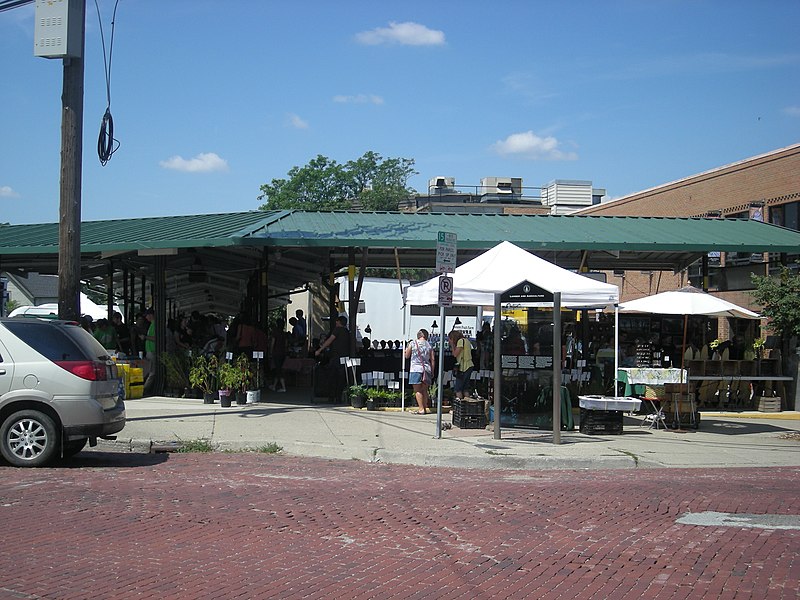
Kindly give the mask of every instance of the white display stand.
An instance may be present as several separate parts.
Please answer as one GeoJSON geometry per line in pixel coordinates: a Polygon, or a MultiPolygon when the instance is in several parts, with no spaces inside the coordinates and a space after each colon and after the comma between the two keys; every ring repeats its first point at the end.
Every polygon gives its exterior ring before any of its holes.
{"type": "Polygon", "coordinates": [[[590,410],[615,411],[633,412],[639,410],[641,405],[641,399],[626,397],[617,397],[593,395],[588,395],[584,396],[579,396],[579,407],[590,410]]]}

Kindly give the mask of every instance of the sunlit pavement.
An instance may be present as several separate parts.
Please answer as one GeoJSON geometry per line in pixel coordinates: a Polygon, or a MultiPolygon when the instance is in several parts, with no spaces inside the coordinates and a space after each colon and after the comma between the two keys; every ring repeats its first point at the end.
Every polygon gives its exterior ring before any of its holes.
{"type": "MultiPolygon", "coordinates": [[[[492,429],[442,429],[437,439],[437,415],[416,415],[409,412],[356,410],[344,405],[308,403],[308,391],[296,390],[287,394],[267,394],[263,403],[226,408],[196,400],[176,398],[148,398],[126,402],[128,422],[114,444],[102,443],[100,449],[148,452],[161,446],[201,440],[221,451],[259,448],[273,443],[290,455],[434,466],[497,469],[700,467],[800,466],[800,413],[703,413],[699,430],[651,429],[639,416],[625,416],[622,435],[585,435],[576,430],[561,432],[561,444],[554,444],[552,431],[502,428],[500,440],[494,438],[492,429]]],[[[451,415],[443,414],[442,426],[451,423],[451,415]]]]}

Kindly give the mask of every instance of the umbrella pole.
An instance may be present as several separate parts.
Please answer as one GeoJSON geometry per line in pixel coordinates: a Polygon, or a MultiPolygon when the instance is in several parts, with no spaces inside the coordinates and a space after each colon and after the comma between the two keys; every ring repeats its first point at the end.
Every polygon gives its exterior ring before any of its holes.
{"type": "MultiPolygon", "coordinates": [[[[681,356],[680,392],[678,395],[678,400],[674,402],[675,421],[677,425],[676,430],[681,430],[680,413],[680,408],[684,379],[684,373],[685,355],[688,324],[688,315],[684,315],[684,323],[681,356]]],[[[687,403],[689,399],[688,392],[688,377],[686,382],[687,396],[687,403]]]]}
{"type": "MultiPolygon", "coordinates": [[[[685,355],[687,339],[688,321],[688,315],[684,315],[684,323],[683,336],[681,356],[681,383],[684,383],[683,379],[685,359],[685,355]]],[[[687,385],[688,383],[688,377],[687,379],[687,385]]]]}

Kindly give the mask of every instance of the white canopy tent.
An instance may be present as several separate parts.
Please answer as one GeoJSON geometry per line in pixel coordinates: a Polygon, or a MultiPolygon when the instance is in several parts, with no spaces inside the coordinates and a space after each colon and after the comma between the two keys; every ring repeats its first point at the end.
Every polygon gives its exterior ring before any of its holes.
{"type": "MultiPolygon", "coordinates": [[[[501,315],[501,305],[504,298],[524,306],[552,306],[554,314],[553,373],[553,423],[554,443],[560,443],[560,428],[561,344],[561,327],[560,310],[562,306],[572,308],[615,307],[619,300],[618,286],[597,281],[557,266],[505,240],[484,253],[456,268],[453,274],[453,305],[493,305],[495,315],[501,315]]],[[[433,305],[439,302],[439,277],[405,288],[404,293],[406,303],[414,305],[433,305]]],[[[494,439],[500,439],[500,408],[501,386],[500,327],[494,327],[494,439]]],[[[440,390],[437,428],[441,426],[441,394],[440,390]]],[[[442,377],[442,360],[439,364],[439,382],[442,377]]]]}
{"type": "MultiPolygon", "coordinates": [[[[12,317],[21,315],[34,316],[58,316],[58,303],[48,303],[35,306],[23,306],[16,309],[8,315],[12,317]]],[[[94,303],[84,292],[80,292],[80,312],[81,316],[88,315],[94,320],[102,318],[108,318],[108,311],[106,306],[94,303]]],[[[114,304],[113,310],[122,314],[120,307],[114,304]]]]}

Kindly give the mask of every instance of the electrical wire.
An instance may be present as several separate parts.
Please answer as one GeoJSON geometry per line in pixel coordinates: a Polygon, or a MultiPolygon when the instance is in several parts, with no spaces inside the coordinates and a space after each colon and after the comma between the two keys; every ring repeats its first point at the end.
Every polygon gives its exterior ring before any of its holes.
{"type": "Polygon", "coordinates": [[[34,0],[0,0],[0,12],[23,6],[34,2],[34,0]]]}
{"type": "Polygon", "coordinates": [[[111,35],[108,54],[106,54],[106,49],[102,21],[98,1],[99,0],[95,0],[95,4],[99,22],[104,62],[104,67],[106,83],[107,106],[102,120],[98,138],[97,149],[99,159],[102,166],[105,166],[119,147],[121,143],[114,138],[114,129],[113,118],[110,110],[111,98],[111,70],[116,12],[120,0],[116,0],[115,3],[111,23],[111,35]]]}

